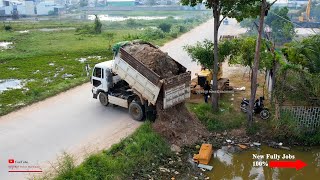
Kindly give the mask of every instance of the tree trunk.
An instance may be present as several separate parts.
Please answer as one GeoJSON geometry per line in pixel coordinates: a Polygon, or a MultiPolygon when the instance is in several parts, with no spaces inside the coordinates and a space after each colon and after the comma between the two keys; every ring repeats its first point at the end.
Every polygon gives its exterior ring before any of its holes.
{"type": "Polygon", "coordinates": [[[261,40],[262,38],[263,26],[265,14],[266,6],[266,0],[262,0],[261,7],[260,17],[259,20],[258,37],[257,37],[255,53],[254,60],[254,64],[252,73],[251,78],[251,95],[249,103],[249,111],[247,111],[248,115],[248,125],[251,126],[253,121],[253,111],[256,93],[257,87],[257,78],[259,65],[260,55],[261,40]]]}
{"type": "Polygon", "coordinates": [[[219,0],[215,0],[213,7],[214,26],[214,54],[213,73],[213,85],[212,83],[214,93],[212,93],[212,107],[214,112],[218,111],[218,92],[217,94],[218,86],[217,78],[218,74],[218,33],[220,17],[220,13],[218,11],[219,4],[219,0]]]}

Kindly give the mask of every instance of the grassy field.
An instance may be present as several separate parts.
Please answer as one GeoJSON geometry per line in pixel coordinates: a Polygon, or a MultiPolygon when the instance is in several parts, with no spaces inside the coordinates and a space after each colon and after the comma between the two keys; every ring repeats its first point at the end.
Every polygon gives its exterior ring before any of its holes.
{"type": "MultiPolygon", "coordinates": [[[[151,124],[147,122],[140,127],[136,132],[119,143],[114,145],[109,149],[97,154],[92,155],[85,160],[80,166],[75,166],[71,157],[67,155],[63,160],[60,167],[58,168],[56,173],[58,174],[54,179],[58,180],[73,179],[129,179],[133,177],[132,173],[142,172],[139,174],[133,176],[147,176],[143,172],[152,169],[162,163],[161,159],[166,159],[173,155],[168,144],[157,134],[151,129],[151,124]]],[[[47,176],[52,178],[52,174],[47,176]]]]}
{"type": "Polygon", "coordinates": [[[160,46],[193,28],[208,19],[206,15],[199,17],[175,19],[170,17],[164,20],[130,20],[118,22],[103,22],[102,33],[98,34],[82,33],[85,26],[90,27],[94,24],[91,20],[82,22],[70,20],[71,21],[42,21],[13,22],[5,24],[12,27],[12,31],[5,31],[4,27],[0,27],[0,42],[12,42],[12,48],[0,50],[0,115],[3,115],[28,104],[38,101],[88,81],[89,79],[85,70],[86,63],[91,67],[95,64],[112,58],[112,52],[110,48],[115,42],[138,39],[146,40],[160,46]],[[8,80],[13,81],[18,81],[18,88],[13,87],[1,92],[1,84],[8,80]],[[157,27],[162,23],[168,23],[172,25],[170,32],[164,32],[157,27]],[[50,30],[43,31],[42,28],[55,28],[50,30]],[[28,30],[25,34],[18,31],[28,30]],[[72,29],[63,30],[67,27],[72,29]]]}

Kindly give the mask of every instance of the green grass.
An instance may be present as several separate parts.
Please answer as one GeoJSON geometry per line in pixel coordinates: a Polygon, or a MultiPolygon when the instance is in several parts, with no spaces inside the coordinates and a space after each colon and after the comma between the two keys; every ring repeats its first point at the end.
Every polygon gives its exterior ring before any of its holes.
{"type": "Polygon", "coordinates": [[[10,23],[13,29],[12,31],[6,31],[0,28],[0,41],[14,42],[12,49],[0,51],[0,80],[11,79],[18,79],[23,81],[24,89],[16,89],[5,91],[0,94],[0,116],[8,113],[18,108],[46,98],[88,81],[89,77],[86,76],[85,65],[88,64],[92,67],[96,63],[112,59],[112,52],[110,48],[115,42],[137,39],[143,39],[160,46],[205,21],[205,17],[195,17],[193,18],[183,18],[178,20],[171,18],[164,20],[140,21],[107,22],[103,22],[103,32],[100,34],[80,34],[74,30],[64,30],[48,32],[43,32],[36,29],[45,28],[70,27],[80,28],[86,25],[93,26],[93,21],[75,22],[71,20],[59,22],[55,21],[23,22],[10,23]],[[173,25],[170,33],[162,33],[162,36],[154,38],[149,30],[143,30],[148,27],[156,27],[165,21],[173,25]],[[80,63],[77,59],[90,57],[95,55],[84,63],[80,63]],[[18,30],[25,30],[30,29],[29,33],[19,33],[18,30]],[[114,34],[114,38],[108,40],[107,36],[111,33],[114,34]],[[67,73],[73,76],[67,78],[63,77],[67,73]],[[179,31],[179,26],[183,26],[184,31],[179,31]],[[100,58],[95,57],[102,56],[100,58]]]}
{"type": "Polygon", "coordinates": [[[136,132],[119,143],[112,146],[111,148],[100,153],[89,156],[82,164],[76,167],[73,162],[72,158],[70,156],[66,155],[62,162],[60,162],[61,166],[57,170],[58,175],[53,179],[58,180],[72,179],[83,180],[89,179],[91,180],[100,179],[127,179],[132,177],[132,173],[150,170],[152,167],[151,162],[156,165],[160,163],[162,158],[166,158],[172,156],[172,153],[167,143],[157,134],[151,129],[151,123],[147,122],[138,128],[136,132]]]}
{"type": "Polygon", "coordinates": [[[207,103],[193,104],[189,104],[188,107],[190,111],[194,112],[201,122],[207,127],[209,131],[216,132],[221,132],[225,130],[229,130],[237,128],[244,126],[246,122],[246,118],[245,114],[236,111],[231,103],[228,99],[229,95],[224,95],[227,96],[219,100],[220,111],[218,112],[213,113],[211,104],[207,103]]]}

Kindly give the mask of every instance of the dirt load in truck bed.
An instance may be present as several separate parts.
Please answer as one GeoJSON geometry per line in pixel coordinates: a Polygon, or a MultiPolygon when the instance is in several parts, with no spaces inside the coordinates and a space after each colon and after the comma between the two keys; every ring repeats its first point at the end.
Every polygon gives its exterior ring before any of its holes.
{"type": "Polygon", "coordinates": [[[130,45],[124,46],[124,48],[128,53],[148,67],[150,69],[156,73],[162,78],[167,78],[181,73],[181,68],[180,70],[177,64],[168,54],[163,52],[159,49],[153,47],[148,44],[132,44],[130,45]]]}
{"type": "MultiPolygon", "coordinates": [[[[159,95],[156,104],[157,114],[157,118],[153,124],[153,129],[165,138],[169,143],[174,144],[180,146],[193,144],[199,140],[199,138],[206,136],[208,133],[206,129],[197,118],[190,113],[183,102],[175,106],[169,108],[165,110],[163,108],[163,100],[162,95],[159,95]]],[[[123,47],[128,53],[141,62],[156,73],[162,78],[168,78],[186,72],[186,68],[175,62],[168,54],[161,51],[161,50],[146,44],[132,43],[134,44],[127,45],[123,47]]],[[[159,93],[162,94],[163,92],[159,93]]]]}

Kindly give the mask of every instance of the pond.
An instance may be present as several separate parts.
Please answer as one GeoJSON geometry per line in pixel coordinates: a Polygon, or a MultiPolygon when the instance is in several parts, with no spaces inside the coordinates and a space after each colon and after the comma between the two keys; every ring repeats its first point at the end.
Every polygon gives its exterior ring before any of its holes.
{"type": "Polygon", "coordinates": [[[267,146],[263,146],[260,148],[256,148],[236,153],[232,153],[228,151],[229,147],[224,147],[214,152],[214,156],[210,164],[214,169],[206,174],[211,179],[233,179],[231,180],[240,179],[279,179],[283,180],[292,179],[304,179],[306,180],[319,179],[320,175],[320,147],[317,147],[309,151],[303,151],[301,147],[301,149],[294,149],[290,150],[275,149],[267,146]],[[262,155],[268,154],[272,155],[276,154],[281,156],[280,161],[291,161],[300,160],[306,163],[308,165],[297,171],[295,168],[271,168],[268,166],[260,166],[254,167],[253,165],[254,161],[265,161],[270,162],[270,159],[253,160],[253,154],[262,155]],[[295,156],[295,159],[287,160],[281,159],[284,154],[290,154],[295,156]]]}

